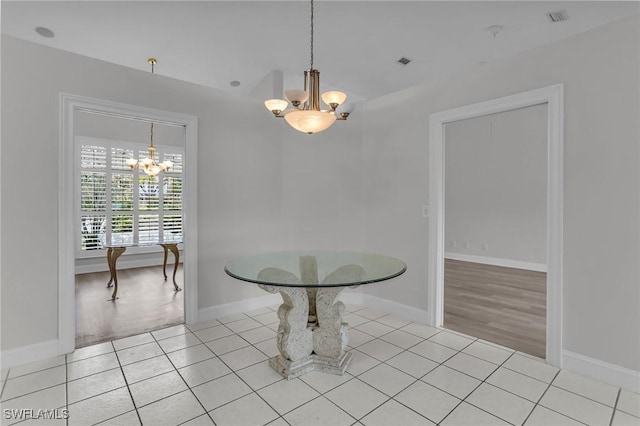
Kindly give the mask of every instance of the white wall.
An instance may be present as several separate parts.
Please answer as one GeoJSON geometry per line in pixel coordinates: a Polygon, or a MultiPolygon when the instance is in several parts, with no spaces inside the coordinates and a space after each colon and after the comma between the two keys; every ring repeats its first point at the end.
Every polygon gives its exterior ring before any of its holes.
{"type": "Polygon", "coordinates": [[[338,124],[327,133],[314,136],[318,142],[337,148],[340,158],[318,156],[305,166],[296,156],[321,151],[309,142],[308,136],[285,127],[285,123],[272,117],[260,101],[232,96],[215,90],[127,68],[2,36],[2,189],[2,266],[1,347],[2,351],[57,339],[58,262],[57,249],[59,92],[67,93],[198,116],[198,292],[200,309],[267,295],[251,284],[232,279],[223,272],[224,265],[234,258],[252,253],[283,248],[309,248],[318,232],[331,238],[331,247],[360,246],[357,219],[349,217],[358,211],[357,204],[346,206],[353,195],[362,193],[356,186],[336,189],[340,174],[358,174],[345,169],[359,159],[358,118],[338,124]],[[317,185],[314,177],[322,173],[332,185],[317,185]],[[339,207],[335,209],[311,205],[312,200],[339,207]],[[300,178],[298,182],[283,184],[283,176],[300,178]],[[287,216],[300,218],[297,223],[286,223],[287,216]],[[305,238],[297,236],[300,229],[310,230],[305,238]],[[27,170],[19,159],[30,161],[27,170]],[[307,147],[298,153],[299,145],[307,147]]]}
{"type": "Polygon", "coordinates": [[[373,295],[427,310],[427,257],[428,219],[421,216],[421,207],[428,199],[429,180],[428,159],[428,115],[432,113],[560,83],[565,84],[564,291],[564,350],[640,372],[640,248],[639,209],[640,71],[640,25],[636,16],[515,57],[452,76],[441,84],[403,91],[367,103],[364,127],[365,177],[365,203],[368,211],[366,234],[370,249],[399,254],[408,264],[408,272],[388,284],[365,290],[373,295]]]}
{"type": "Polygon", "coordinates": [[[522,262],[546,265],[547,127],[547,106],[543,104],[445,124],[445,192],[445,252],[457,255],[467,255],[487,257],[493,260],[522,262]]]}
{"type": "Polygon", "coordinates": [[[285,125],[282,133],[283,145],[282,161],[283,219],[289,228],[289,247],[311,250],[359,250],[363,248],[364,236],[364,226],[361,219],[363,198],[362,183],[364,162],[362,157],[361,116],[355,115],[347,121],[337,121],[331,129],[314,135],[305,135],[285,125]]]}

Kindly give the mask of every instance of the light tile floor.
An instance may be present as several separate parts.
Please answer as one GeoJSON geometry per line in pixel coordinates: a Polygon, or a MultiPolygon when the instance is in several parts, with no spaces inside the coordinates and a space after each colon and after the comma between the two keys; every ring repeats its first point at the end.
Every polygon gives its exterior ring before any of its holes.
{"type": "Polygon", "coordinates": [[[428,425],[640,425],[640,395],[553,367],[534,357],[454,332],[415,323],[362,306],[347,306],[353,360],[344,377],[312,372],[290,381],[285,380],[268,366],[267,360],[276,354],[275,339],[278,321],[274,307],[189,326],[182,325],[79,349],[72,354],[1,371],[2,426],[17,423],[18,409],[34,409],[29,414],[38,416],[38,409],[59,409],[47,413],[62,418],[68,409],[68,419],[26,420],[20,424],[89,425],[310,425],[354,425],[377,426],[428,425]]]}

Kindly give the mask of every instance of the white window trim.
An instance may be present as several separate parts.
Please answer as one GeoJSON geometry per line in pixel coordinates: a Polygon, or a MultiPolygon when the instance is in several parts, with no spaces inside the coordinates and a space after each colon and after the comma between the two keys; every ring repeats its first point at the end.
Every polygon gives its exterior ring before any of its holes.
{"type": "MultiPolygon", "coordinates": [[[[106,200],[107,206],[110,201],[110,177],[112,173],[110,166],[110,156],[111,148],[115,147],[134,150],[134,153],[147,150],[148,145],[144,143],[83,136],[75,136],[74,147],[74,206],[75,214],[74,243],[76,259],[94,258],[106,256],[105,249],[87,250],[82,250],[80,246],[80,219],[84,212],[81,209],[81,182],[80,178],[81,168],[81,145],[107,146],[106,163],[107,185],[106,200]]],[[[135,247],[138,242],[138,235],[135,230],[139,228],[137,217],[141,214],[159,214],[159,243],[162,243],[162,218],[163,214],[162,203],[162,193],[160,194],[158,211],[140,212],[138,204],[139,193],[133,190],[134,206],[131,213],[134,217],[134,245],[128,249],[123,255],[127,256],[136,254],[162,252],[161,246],[156,245],[135,247]]],[[[167,145],[156,145],[157,153],[181,154],[184,158],[184,148],[167,145]]],[[[178,176],[182,178],[184,185],[184,177],[185,173],[184,162],[182,172],[166,172],[160,175],[178,176]]],[[[140,170],[133,170],[133,176],[134,188],[140,174],[140,170]]],[[[105,213],[107,223],[109,223],[113,214],[107,207],[105,213]]],[[[184,221],[184,197],[183,200],[183,207],[180,211],[184,221]]],[[[110,245],[110,239],[107,235],[107,245],[110,245]]],[[[128,210],[122,214],[129,214],[128,210]]]]}

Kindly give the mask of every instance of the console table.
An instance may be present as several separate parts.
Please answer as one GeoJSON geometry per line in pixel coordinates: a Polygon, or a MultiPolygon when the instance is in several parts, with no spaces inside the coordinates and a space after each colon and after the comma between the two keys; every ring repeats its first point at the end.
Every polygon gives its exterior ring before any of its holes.
{"type": "Polygon", "coordinates": [[[107,258],[110,274],[110,279],[107,284],[107,288],[114,287],[114,288],[111,298],[107,301],[113,301],[117,299],[118,286],[116,262],[119,257],[126,251],[127,247],[136,247],[156,245],[160,245],[164,249],[163,269],[163,273],[165,281],[167,280],[166,267],[168,254],[169,250],[173,253],[175,261],[173,275],[174,291],[181,291],[181,289],[176,282],[176,275],[179,263],[179,251],[177,246],[181,242],[166,242],[164,243],[137,245],[113,245],[107,247],[107,258]]]}
{"type": "Polygon", "coordinates": [[[234,278],[256,284],[268,293],[280,293],[284,301],[278,310],[279,324],[277,335],[278,355],[269,361],[270,366],[286,378],[291,379],[314,370],[340,375],[344,374],[352,356],[346,349],[348,341],[346,325],[341,319],[346,306],[337,297],[345,287],[355,287],[390,279],[400,275],[406,271],[405,263],[395,258],[378,254],[349,252],[285,252],[266,254],[243,258],[228,263],[225,267],[225,272],[234,278]]]}

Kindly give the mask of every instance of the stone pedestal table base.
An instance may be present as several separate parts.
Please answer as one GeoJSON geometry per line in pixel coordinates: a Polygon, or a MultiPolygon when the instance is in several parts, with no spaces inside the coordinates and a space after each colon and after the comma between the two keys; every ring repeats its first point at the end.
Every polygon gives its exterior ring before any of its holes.
{"type": "MultiPolygon", "coordinates": [[[[292,273],[276,268],[265,268],[259,273],[258,279],[277,281],[284,284],[279,286],[260,284],[261,288],[270,293],[280,293],[284,303],[277,309],[280,322],[277,334],[277,344],[280,354],[269,361],[270,365],[286,378],[291,379],[314,370],[337,375],[343,375],[352,357],[350,353],[345,352],[348,341],[346,325],[341,319],[345,309],[344,304],[337,297],[344,287],[331,285],[336,283],[352,281],[364,275],[363,267],[355,265],[346,265],[329,274],[319,287],[306,287],[302,285],[300,279],[292,273]]],[[[305,284],[317,284],[317,271],[314,258],[301,257],[301,274],[305,284]]]]}

